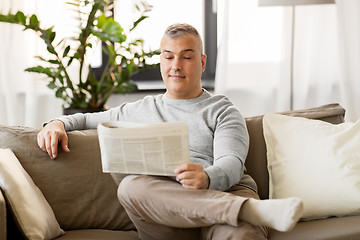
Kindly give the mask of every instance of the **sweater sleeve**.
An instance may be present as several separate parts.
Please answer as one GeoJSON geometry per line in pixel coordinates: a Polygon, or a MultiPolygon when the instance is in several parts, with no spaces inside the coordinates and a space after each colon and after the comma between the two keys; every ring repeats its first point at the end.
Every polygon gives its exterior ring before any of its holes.
{"type": "Polygon", "coordinates": [[[93,129],[97,128],[98,124],[104,122],[116,120],[118,120],[121,109],[126,105],[121,105],[121,106],[114,108],[112,108],[106,111],[94,113],[77,113],[72,115],[64,116],[58,118],[55,120],[59,120],[64,123],[65,129],[66,131],[79,130],[89,129],[93,129]]]}
{"type": "Polygon", "coordinates": [[[244,172],[244,166],[246,157],[248,152],[249,142],[249,137],[245,121],[239,112],[237,108],[233,106],[230,106],[218,116],[216,128],[214,132],[214,160],[213,165],[208,167],[205,169],[210,179],[210,184],[209,189],[214,189],[224,191],[228,189],[235,184],[239,183],[244,172]]]}
{"type": "MultiPolygon", "coordinates": [[[[154,96],[147,96],[134,102],[128,103],[124,103],[119,106],[110,109],[106,111],[94,113],[84,113],[86,114],[78,113],[73,115],[63,116],[56,119],[61,121],[64,123],[66,131],[78,130],[89,129],[93,129],[97,128],[98,124],[101,123],[111,121],[136,121],[145,122],[147,121],[158,122],[159,117],[156,114],[156,107],[155,102],[156,100],[154,96]],[[155,116],[156,120],[149,117],[149,113],[151,116],[155,116]]],[[[156,96],[160,98],[160,95],[156,96]]]]}

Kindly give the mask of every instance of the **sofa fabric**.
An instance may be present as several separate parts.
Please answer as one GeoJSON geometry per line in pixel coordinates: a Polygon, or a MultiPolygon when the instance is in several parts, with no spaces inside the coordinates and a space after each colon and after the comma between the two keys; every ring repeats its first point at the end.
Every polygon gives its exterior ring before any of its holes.
{"type": "Polygon", "coordinates": [[[299,222],[292,231],[288,232],[279,232],[272,229],[270,232],[270,240],[360,240],[360,216],[349,216],[347,217],[336,217],[318,220],[309,221],[303,222],[299,222]]]}
{"type": "Polygon", "coordinates": [[[135,230],[131,231],[119,231],[99,229],[85,229],[83,230],[75,230],[67,231],[66,234],[58,238],[55,239],[57,240],[139,240],[138,234],[135,230]]]}
{"type": "Polygon", "coordinates": [[[35,129],[23,127],[16,127],[0,126],[0,148],[10,148],[19,160],[25,170],[40,189],[53,210],[57,220],[63,230],[83,229],[97,229],[120,230],[126,231],[136,229],[117,199],[117,187],[111,176],[102,172],[97,134],[96,130],[74,131],[68,133],[70,153],[66,153],[60,150],[58,158],[51,160],[48,155],[37,146],[36,137],[39,129],[35,129]]]}
{"type": "Polygon", "coordinates": [[[6,149],[0,149],[0,186],[2,189],[6,200],[14,215],[19,227],[29,239],[52,239],[64,234],[64,232],[60,227],[56,219],[52,209],[44,197],[41,191],[34,183],[30,176],[26,172],[10,148],[6,149]]]}
{"type": "MultiPolygon", "coordinates": [[[[36,143],[36,136],[39,129],[35,129],[23,127],[0,126],[0,148],[10,148],[15,154],[26,171],[37,185],[52,208],[61,227],[66,233],[57,239],[63,240],[68,239],[106,240],[110,239],[133,240],[138,239],[135,228],[117,199],[116,185],[110,175],[102,173],[97,134],[96,130],[87,130],[68,132],[70,153],[66,153],[60,150],[58,158],[51,160],[46,153],[39,149],[36,143]]],[[[292,231],[285,233],[271,230],[269,239],[274,240],[292,239],[310,240],[314,239],[340,240],[360,239],[360,216],[348,216],[303,222],[299,222],[292,231]]],[[[260,197],[267,200],[269,194],[266,149],[263,133],[262,115],[246,118],[250,139],[250,147],[246,165],[248,172],[257,181],[260,197]]],[[[331,104],[321,107],[282,113],[289,115],[318,119],[334,123],[340,123],[344,121],[345,110],[339,104],[331,104]]],[[[11,212],[1,192],[0,193],[0,240],[20,239],[20,233],[13,221],[11,212]]]]}

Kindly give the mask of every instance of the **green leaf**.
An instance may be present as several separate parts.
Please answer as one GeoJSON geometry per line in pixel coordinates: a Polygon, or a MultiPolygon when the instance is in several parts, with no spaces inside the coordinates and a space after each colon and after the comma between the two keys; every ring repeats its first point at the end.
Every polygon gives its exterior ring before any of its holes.
{"type": "Polygon", "coordinates": [[[72,58],[72,59],[76,58],[74,59],[79,59],[81,55],[79,51],[79,48],[77,52],[76,52],[72,58]]]}
{"type": "Polygon", "coordinates": [[[118,35],[118,34],[122,35],[123,30],[119,23],[116,23],[118,22],[112,20],[111,18],[110,20],[105,23],[103,27],[103,31],[104,31],[111,35],[118,35]]]}
{"type": "Polygon", "coordinates": [[[46,74],[48,76],[52,77],[54,76],[51,70],[51,68],[45,68],[41,66],[35,66],[37,67],[33,67],[25,69],[26,72],[33,72],[37,73],[46,74]]]}
{"type": "Polygon", "coordinates": [[[17,22],[22,24],[23,25],[27,24],[26,23],[26,17],[24,13],[20,11],[18,11],[15,16],[16,16],[17,20],[17,22]]]}
{"type": "Polygon", "coordinates": [[[70,45],[66,47],[63,54],[63,58],[67,56],[70,50],[70,45]]]}
{"type": "Polygon", "coordinates": [[[75,58],[73,57],[71,57],[67,64],[67,66],[70,66],[73,61],[75,58]]]}
{"type": "Polygon", "coordinates": [[[53,60],[52,59],[48,60],[49,63],[54,64],[59,64],[61,63],[57,60],[53,60]]]}
{"type": "Polygon", "coordinates": [[[48,51],[49,52],[53,54],[57,54],[56,53],[52,46],[48,45],[47,49],[48,51]]]}
{"type": "Polygon", "coordinates": [[[59,75],[58,73],[57,78],[62,85],[64,85],[64,81],[63,77],[59,71],[59,75]]]}
{"type": "Polygon", "coordinates": [[[44,38],[45,39],[49,40],[51,42],[53,41],[56,35],[55,31],[54,33],[53,30],[53,26],[43,31],[42,34],[44,38]]]}
{"type": "Polygon", "coordinates": [[[123,33],[123,29],[119,23],[115,21],[111,18],[107,18],[106,20],[102,18],[102,22],[98,25],[98,29],[92,28],[91,29],[92,34],[98,37],[103,41],[108,41],[121,43],[125,41],[126,37],[123,33]]]}
{"type": "Polygon", "coordinates": [[[6,15],[0,14],[0,22],[15,23],[19,24],[18,20],[17,19],[16,15],[11,14],[11,12],[9,12],[8,15],[6,15]]]}
{"type": "Polygon", "coordinates": [[[39,21],[36,15],[34,13],[30,18],[30,25],[36,26],[39,27],[39,21]]]}
{"type": "Polygon", "coordinates": [[[8,22],[8,17],[2,14],[0,14],[0,22],[8,22]]]}
{"type": "Polygon", "coordinates": [[[70,2],[66,2],[66,4],[67,4],[79,7],[80,1],[77,1],[77,3],[70,2]]]}
{"type": "Polygon", "coordinates": [[[99,28],[102,28],[107,21],[107,19],[105,15],[103,14],[97,18],[97,22],[98,21],[96,26],[99,28]]]}
{"type": "Polygon", "coordinates": [[[150,16],[141,16],[139,19],[134,22],[133,27],[129,30],[132,31],[136,28],[138,24],[150,16]]]}
{"type": "Polygon", "coordinates": [[[53,81],[51,82],[46,86],[50,89],[54,89],[58,87],[57,86],[53,81]]]}
{"type": "Polygon", "coordinates": [[[61,39],[57,45],[58,46],[60,46],[64,41],[64,39],[62,39],[62,41],[61,39]]]}
{"type": "Polygon", "coordinates": [[[46,62],[48,61],[44,58],[40,56],[35,56],[36,58],[42,61],[46,62]]]}
{"type": "Polygon", "coordinates": [[[49,36],[50,43],[51,42],[53,42],[54,38],[55,40],[56,34],[55,32],[51,32],[49,36]]]}
{"type": "Polygon", "coordinates": [[[56,90],[58,91],[55,92],[55,96],[58,98],[62,98],[63,94],[63,92],[67,89],[62,87],[56,90]]]}

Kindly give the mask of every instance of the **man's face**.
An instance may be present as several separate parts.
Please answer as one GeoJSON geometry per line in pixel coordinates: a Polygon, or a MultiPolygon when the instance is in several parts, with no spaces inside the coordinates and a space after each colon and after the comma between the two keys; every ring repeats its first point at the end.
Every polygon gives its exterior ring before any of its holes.
{"type": "Polygon", "coordinates": [[[175,99],[189,99],[197,97],[202,94],[201,79],[201,75],[205,68],[206,59],[206,55],[201,53],[199,39],[189,33],[179,38],[171,38],[165,35],[161,42],[161,54],[160,58],[161,74],[167,89],[167,97],[175,99]]]}

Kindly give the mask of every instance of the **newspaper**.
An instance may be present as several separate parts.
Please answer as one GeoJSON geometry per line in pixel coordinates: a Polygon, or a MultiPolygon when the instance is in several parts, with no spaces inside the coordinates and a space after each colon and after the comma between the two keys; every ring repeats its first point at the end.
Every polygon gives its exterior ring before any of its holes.
{"type": "Polygon", "coordinates": [[[175,167],[183,163],[190,161],[189,146],[188,127],[186,123],[178,122],[171,122],[152,124],[146,124],[127,122],[113,121],[115,122],[106,122],[98,125],[98,134],[101,156],[103,172],[129,174],[143,174],[152,175],[175,176],[174,171],[175,167]]]}

